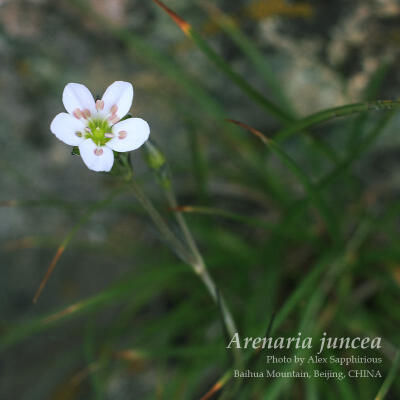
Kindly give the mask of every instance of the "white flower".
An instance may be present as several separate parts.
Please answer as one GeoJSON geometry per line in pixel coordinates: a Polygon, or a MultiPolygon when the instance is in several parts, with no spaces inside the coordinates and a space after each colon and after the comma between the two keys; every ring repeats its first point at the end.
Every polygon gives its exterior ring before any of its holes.
{"type": "Polygon", "coordinates": [[[149,138],[150,130],[147,122],[139,118],[130,118],[120,121],[130,110],[133,97],[133,87],[129,82],[116,81],[107,88],[101,100],[95,101],[87,87],[81,84],[73,83],[68,83],[64,89],[62,101],[68,113],[60,113],[53,120],[50,127],[51,131],[58,139],[71,146],[79,146],[80,154],[87,167],[94,171],[110,171],[113,165],[114,159],[113,150],[117,152],[128,152],[138,148],[149,138]]]}

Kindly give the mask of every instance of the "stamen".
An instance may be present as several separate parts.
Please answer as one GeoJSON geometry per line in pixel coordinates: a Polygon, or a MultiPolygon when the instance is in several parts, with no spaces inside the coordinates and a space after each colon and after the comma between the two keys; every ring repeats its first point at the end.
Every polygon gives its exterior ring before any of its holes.
{"type": "Polygon", "coordinates": [[[83,111],[83,115],[85,119],[89,118],[91,115],[91,114],[90,110],[86,109],[84,110],[83,111]]]}
{"type": "Polygon", "coordinates": [[[82,137],[82,133],[78,131],[74,133],[76,134],[75,135],[78,137],[82,137]]]}
{"type": "Polygon", "coordinates": [[[89,127],[85,127],[85,131],[89,133],[92,133],[91,129],[89,127]]]}
{"type": "Polygon", "coordinates": [[[120,140],[125,139],[127,136],[127,132],[125,131],[120,131],[118,137],[120,140]]]}
{"type": "Polygon", "coordinates": [[[96,108],[99,112],[100,111],[104,109],[104,101],[102,100],[97,100],[96,103],[96,108]]]}
{"type": "Polygon", "coordinates": [[[118,112],[118,107],[117,105],[113,105],[110,110],[111,114],[116,114],[117,110],[118,112]]]}
{"type": "Polygon", "coordinates": [[[107,138],[113,138],[114,136],[114,134],[112,133],[106,133],[103,135],[107,138]]]}
{"type": "Polygon", "coordinates": [[[82,114],[81,110],[77,108],[78,109],[75,109],[73,113],[74,117],[78,119],[82,118],[83,115],[82,114]]]}
{"type": "Polygon", "coordinates": [[[97,156],[101,156],[103,153],[103,149],[99,148],[97,148],[94,150],[94,154],[97,156]]]}
{"type": "Polygon", "coordinates": [[[120,118],[116,115],[114,114],[109,117],[109,121],[113,124],[115,124],[120,121],[120,118]]]}

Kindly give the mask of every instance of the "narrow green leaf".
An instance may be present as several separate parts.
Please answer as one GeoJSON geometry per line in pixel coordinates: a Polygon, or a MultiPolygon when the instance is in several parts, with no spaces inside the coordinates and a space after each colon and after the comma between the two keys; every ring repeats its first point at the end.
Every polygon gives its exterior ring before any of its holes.
{"type": "Polygon", "coordinates": [[[288,155],[276,142],[266,137],[264,134],[250,126],[240,122],[232,120],[230,122],[242,127],[255,135],[279,157],[288,168],[289,168],[302,184],[308,194],[309,198],[311,199],[323,218],[331,235],[333,240],[337,240],[340,236],[338,227],[333,212],[328,207],[313,183],[310,180],[306,174],[296,162],[293,158],[288,155]]]}
{"type": "Polygon", "coordinates": [[[400,108],[400,101],[378,100],[378,101],[359,103],[346,105],[327,109],[308,116],[293,123],[287,128],[285,128],[274,135],[275,140],[279,142],[288,138],[294,134],[321,123],[335,118],[363,112],[378,111],[387,111],[400,108]]]}
{"type": "Polygon", "coordinates": [[[231,68],[230,65],[217,54],[198,33],[191,28],[189,31],[190,36],[204,54],[233,82],[246,94],[253,100],[267,110],[274,117],[286,125],[293,119],[289,113],[278,106],[267,98],[257,90],[252,87],[249,83],[231,68]]]}
{"type": "Polygon", "coordinates": [[[280,84],[271,67],[265,54],[262,53],[252,40],[247,37],[240,29],[235,19],[224,13],[216,4],[209,2],[205,2],[200,4],[207,12],[215,24],[223,30],[238,47],[246,57],[252,64],[259,75],[264,81],[274,98],[278,99],[282,109],[286,109],[288,114],[293,117],[295,114],[292,108],[289,100],[286,96],[283,90],[283,85],[280,84]]]}
{"type": "MultiPolygon", "coordinates": [[[[372,76],[362,96],[362,100],[367,101],[373,101],[378,95],[379,90],[382,84],[384,79],[389,71],[391,66],[391,63],[385,60],[377,69],[372,76]]],[[[348,147],[350,152],[356,150],[358,145],[361,140],[362,134],[368,119],[368,113],[362,113],[355,119],[354,124],[351,125],[351,131],[349,135],[348,143],[348,147]]]]}
{"type": "Polygon", "coordinates": [[[392,384],[396,377],[398,377],[398,371],[400,364],[400,351],[398,350],[389,373],[386,378],[378,392],[375,398],[375,400],[383,400],[386,396],[392,384]]]}
{"type": "Polygon", "coordinates": [[[59,260],[61,256],[64,252],[70,242],[79,230],[91,217],[94,213],[108,205],[115,197],[123,191],[127,189],[126,187],[119,187],[113,191],[104,199],[93,205],[85,212],[74,226],[68,233],[58,248],[55,255],[52,260],[45,274],[33,299],[33,302],[36,303],[46,284],[59,260]]]}

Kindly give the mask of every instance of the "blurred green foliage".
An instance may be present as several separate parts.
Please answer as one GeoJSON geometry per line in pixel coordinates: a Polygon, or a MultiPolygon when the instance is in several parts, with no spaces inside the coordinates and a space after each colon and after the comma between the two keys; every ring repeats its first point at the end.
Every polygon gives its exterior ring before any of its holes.
{"type": "MultiPolygon", "coordinates": [[[[171,242],[151,227],[151,221],[137,202],[108,176],[99,178],[108,193],[91,202],[61,197],[53,187],[38,191],[34,197],[12,201],[5,196],[2,206],[50,210],[67,215],[70,226],[60,237],[36,237],[8,245],[23,253],[27,247],[48,249],[35,278],[38,283],[52,251],[61,244],[64,252],[75,251],[79,258],[91,252],[106,260],[110,270],[123,259],[130,267],[113,279],[109,286],[95,284],[94,294],[69,301],[47,301],[44,291],[41,311],[2,320],[0,347],[5,360],[19,359],[13,371],[22,387],[26,371],[35,376],[35,363],[44,363],[54,378],[18,392],[21,399],[245,399],[396,399],[400,394],[396,356],[400,337],[399,286],[400,282],[399,211],[398,191],[390,183],[371,180],[367,163],[373,163],[374,148],[384,135],[392,138],[398,127],[397,102],[376,101],[393,64],[385,58],[370,77],[359,103],[318,111],[302,118],[296,114],[296,101],[285,90],[285,82],[280,82],[267,56],[243,30],[238,20],[209,5],[207,21],[219,29],[265,86],[257,86],[249,76],[242,74],[191,26],[188,36],[194,46],[195,59],[204,61],[224,84],[236,85],[240,99],[258,109],[257,128],[249,116],[247,131],[225,120],[238,119],[226,98],[207,84],[208,76],[199,75],[156,41],[164,38],[148,39],[138,31],[108,18],[91,2],[71,0],[66,7],[49,6],[52,14],[61,13],[75,27],[78,37],[97,35],[119,49],[114,53],[129,70],[132,60],[138,60],[164,84],[151,89],[179,123],[187,136],[180,138],[181,147],[166,147],[161,162],[168,162],[173,182],[167,189],[176,191],[179,208],[172,209],[149,169],[134,168],[134,179],[142,185],[176,236],[184,242],[184,238],[174,214],[184,215],[206,263],[237,324],[241,336],[264,336],[269,328],[272,336],[296,336],[297,332],[317,338],[325,331],[332,337],[377,336],[384,338],[384,351],[368,354],[383,357],[382,372],[387,379],[331,380],[232,380],[233,356],[227,349],[219,305],[213,302],[195,273],[175,256],[171,242]],[[77,233],[96,213],[109,214],[118,222],[108,223],[109,233],[96,244],[77,233]],[[23,359],[33,346],[34,358],[23,359]],[[188,156],[183,159],[174,151],[184,151],[188,156]]],[[[48,79],[44,85],[40,73],[35,73],[28,91],[35,100],[48,92],[61,93],[62,83],[48,79]]],[[[35,57],[58,59],[61,55],[38,44],[35,50],[20,46],[22,54],[32,53],[28,67],[23,61],[19,72],[33,68],[35,57]]],[[[244,368],[264,369],[266,352],[243,351],[244,368]]],[[[29,180],[17,161],[4,167],[13,181],[25,185],[29,180]]],[[[296,9],[308,18],[314,13],[309,3],[299,3],[296,9]]],[[[334,356],[366,355],[361,351],[336,350],[334,356]]],[[[273,2],[286,15],[294,9],[280,2],[273,2]]],[[[7,384],[0,397],[9,398],[13,389],[7,384]]],[[[262,16],[254,4],[245,14],[262,16]]],[[[277,364],[274,370],[292,370],[294,366],[277,364]]],[[[96,264],[90,266],[90,274],[102,275],[96,264]]],[[[175,127],[169,127],[163,135],[173,137],[175,127]]],[[[57,268],[69,268],[62,258],[57,268]]],[[[336,366],[337,371],[347,371],[347,366],[336,366]]],[[[167,19],[154,4],[154,12],[167,19]]],[[[79,187],[79,176],[72,177],[79,187]]]]}

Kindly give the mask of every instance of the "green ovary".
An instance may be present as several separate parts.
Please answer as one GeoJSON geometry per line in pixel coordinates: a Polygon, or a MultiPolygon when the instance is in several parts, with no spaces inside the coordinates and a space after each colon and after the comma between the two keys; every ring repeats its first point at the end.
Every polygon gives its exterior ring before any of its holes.
{"type": "Polygon", "coordinates": [[[96,145],[101,146],[105,145],[111,138],[104,137],[106,133],[112,133],[111,128],[107,120],[95,119],[88,121],[88,128],[89,128],[91,132],[87,132],[85,135],[86,138],[89,138],[93,140],[96,145]]]}

